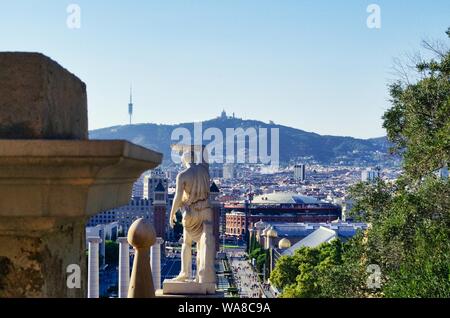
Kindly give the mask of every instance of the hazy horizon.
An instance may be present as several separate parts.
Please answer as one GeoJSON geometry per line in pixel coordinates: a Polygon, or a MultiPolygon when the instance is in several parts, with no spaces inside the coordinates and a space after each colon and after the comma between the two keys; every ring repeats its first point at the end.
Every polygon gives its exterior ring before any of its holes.
{"type": "MultiPolygon", "coordinates": [[[[170,123],[143,122],[132,123],[131,125],[127,124],[122,124],[97,128],[93,129],[89,129],[89,132],[106,129],[110,129],[116,127],[138,126],[143,125],[155,125],[176,126],[186,124],[193,124],[193,121],[186,121],[188,122],[170,123]]],[[[283,123],[274,122],[274,125],[282,126],[299,130],[304,131],[308,133],[314,133],[323,136],[349,137],[353,138],[366,140],[369,139],[373,139],[382,138],[386,137],[386,134],[372,137],[358,137],[347,135],[339,135],[321,134],[315,131],[310,131],[303,129],[300,127],[294,127],[287,125],[281,124],[283,123]]],[[[245,121],[256,121],[263,122],[269,124],[270,120],[266,122],[255,118],[240,118],[237,113],[235,118],[245,121]]],[[[204,122],[216,119],[220,116],[217,116],[213,118],[196,121],[194,122],[204,122]]],[[[226,113],[230,117],[232,114],[226,113]]],[[[228,128],[234,128],[233,126],[228,128]]]]}

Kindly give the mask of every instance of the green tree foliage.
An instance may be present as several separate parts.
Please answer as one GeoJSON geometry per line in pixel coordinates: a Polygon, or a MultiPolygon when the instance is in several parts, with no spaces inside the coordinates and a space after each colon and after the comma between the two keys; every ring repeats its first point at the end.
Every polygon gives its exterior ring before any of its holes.
{"type": "Polygon", "coordinates": [[[269,261],[268,263],[269,258],[268,251],[263,251],[257,256],[256,261],[256,267],[259,273],[263,273],[265,268],[267,272],[268,265],[269,261]]]}
{"type": "MultiPolygon", "coordinates": [[[[427,42],[428,47],[435,53],[436,57],[428,61],[421,61],[415,66],[420,79],[415,83],[398,81],[390,86],[391,99],[393,107],[384,114],[384,127],[387,131],[389,140],[394,143],[393,152],[401,153],[404,157],[406,175],[413,179],[418,179],[449,163],[450,145],[450,51],[431,47],[427,42]]],[[[450,28],[447,33],[450,39],[450,28]]]]}
{"type": "Polygon", "coordinates": [[[256,239],[255,235],[252,235],[250,239],[248,251],[249,254],[255,249],[259,247],[260,247],[260,246],[256,239]]]}
{"type": "MultiPolygon", "coordinates": [[[[450,161],[450,50],[437,49],[427,44],[435,54],[435,58],[417,63],[416,70],[419,76],[415,82],[396,82],[390,86],[393,107],[384,114],[384,126],[393,145],[392,151],[404,157],[404,173],[394,184],[379,180],[374,183],[360,183],[352,187],[350,191],[354,203],[353,216],[369,224],[369,229],[346,242],[323,245],[316,249],[300,249],[293,257],[281,257],[271,275],[271,282],[283,291],[282,297],[450,297],[450,182],[436,177],[435,171],[448,165],[450,161]],[[379,265],[382,274],[381,289],[375,290],[368,288],[366,267],[371,264],[379,265]]],[[[450,39],[450,28],[447,33],[450,39]]]]}
{"type": "Polygon", "coordinates": [[[380,291],[376,289],[371,289],[367,284],[368,275],[367,271],[367,267],[370,263],[367,257],[367,249],[365,236],[361,232],[345,243],[338,239],[315,248],[302,248],[296,251],[293,256],[283,256],[278,260],[275,268],[270,275],[270,281],[279,289],[283,291],[281,297],[288,298],[338,298],[343,297],[347,298],[356,297],[378,297],[382,295],[380,291]]]}
{"type": "Polygon", "coordinates": [[[340,245],[340,258],[336,258],[334,263],[325,263],[329,266],[321,266],[321,271],[317,281],[321,288],[321,292],[320,296],[329,298],[374,297],[379,296],[379,290],[368,288],[367,283],[368,273],[366,272],[369,262],[367,258],[367,253],[363,233],[359,233],[352,239],[340,245]]]}
{"type": "Polygon", "coordinates": [[[266,266],[266,272],[268,269],[269,255],[267,250],[266,250],[257,242],[256,238],[252,238],[250,241],[250,248],[251,252],[249,254],[249,258],[250,260],[255,259],[256,261],[256,268],[259,273],[262,273],[264,270],[264,266],[266,266]]]}
{"type": "MultiPolygon", "coordinates": [[[[390,86],[393,106],[384,116],[384,126],[393,145],[393,151],[404,156],[404,172],[394,185],[379,181],[375,184],[358,184],[352,188],[351,193],[355,203],[354,212],[357,216],[371,224],[365,244],[367,261],[381,266],[383,277],[383,294],[388,297],[450,297],[450,185],[448,180],[437,179],[433,172],[447,165],[450,161],[450,51],[433,49],[437,56],[429,61],[422,61],[416,65],[419,80],[414,83],[397,82],[390,86]]],[[[447,33],[450,38],[450,29],[447,33]]]]}
{"type": "MultiPolygon", "coordinates": [[[[270,276],[270,280],[273,285],[280,289],[283,289],[289,286],[296,284],[296,278],[299,273],[299,269],[300,263],[298,258],[294,256],[295,257],[285,256],[281,256],[277,261],[275,269],[272,272],[270,276]]],[[[294,254],[296,255],[300,252],[298,251],[294,254]]]]}
{"type": "Polygon", "coordinates": [[[275,286],[283,291],[282,297],[289,298],[349,297],[361,297],[371,293],[367,288],[365,282],[367,275],[365,272],[366,266],[361,262],[363,253],[362,242],[362,236],[360,235],[346,243],[339,240],[335,240],[330,243],[326,243],[316,248],[309,248],[305,247],[295,251],[294,256],[283,256],[279,259],[275,268],[270,275],[270,280],[275,286]]]}
{"type": "Polygon", "coordinates": [[[264,267],[264,264],[266,264],[268,256],[267,251],[260,247],[258,247],[254,249],[249,255],[250,260],[255,259],[256,261],[256,269],[259,271],[257,272],[262,272],[264,267]]]}
{"type": "Polygon", "coordinates": [[[377,211],[378,218],[372,218],[370,212],[363,215],[371,225],[371,229],[367,233],[365,242],[366,256],[369,263],[380,265],[384,276],[383,289],[384,294],[389,297],[450,297],[450,184],[448,180],[440,180],[431,176],[422,180],[419,186],[412,190],[406,185],[398,188],[392,193],[390,198],[384,201],[384,205],[374,204],[374,200],[367,200],[361,193],[370,193],[371,198],[385,198],[386,193],[391,193],[392,187],[381,181],[374,185],[356,185],[352,191],[357,203],[355,213],[362,211],[377,211]]]}

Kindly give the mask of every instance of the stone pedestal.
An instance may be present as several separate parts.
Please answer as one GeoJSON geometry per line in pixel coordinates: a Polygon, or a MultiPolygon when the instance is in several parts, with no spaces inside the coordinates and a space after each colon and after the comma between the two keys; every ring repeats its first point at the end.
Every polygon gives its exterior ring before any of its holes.
{"type": "Polygon", "coordinates": [[[91,237],[87,239],[88,245],[88,289],[87,298],[99,298],[99,245],[102,240],[98,237],[91,237]]]}
{"type": "Polygon", "coordinates": [[[216,284],[210,283],[198,283],[194,281],[183,282],[179,282],[170,280],[165,280],[163,283],[163,294],[166,295],[214,295],[216,292],[216,284]]]}
{"type": "Polygon", "coordinates": [[[208,299],[225,298],[225,293],[221,291],[216,291],[216,293],[212,294],[164,294],[162,289],[156,291],[155,296],[156,294],[156,298],[177,299],[189,298],[190,299],[208,299]]]}

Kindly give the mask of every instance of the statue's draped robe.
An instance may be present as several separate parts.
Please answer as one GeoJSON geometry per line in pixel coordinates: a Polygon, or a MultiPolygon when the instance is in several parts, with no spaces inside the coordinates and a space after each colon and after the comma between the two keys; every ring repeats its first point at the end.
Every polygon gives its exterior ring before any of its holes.
{"type": "Polygon", "coordinates": [[[202,233],[204,219],[202,213],[208,213],[211,208],[209,201],[210,187],[210,180],[209,171],[207,165],[202,164],[198,164],[190,167],[190,168],[195,176],[192,181],[189,194],[185,192],[183,194],[183,199],[184,209],[183,225],[186,230],[191,236],[194,241],[198,242],[202,233]]]}

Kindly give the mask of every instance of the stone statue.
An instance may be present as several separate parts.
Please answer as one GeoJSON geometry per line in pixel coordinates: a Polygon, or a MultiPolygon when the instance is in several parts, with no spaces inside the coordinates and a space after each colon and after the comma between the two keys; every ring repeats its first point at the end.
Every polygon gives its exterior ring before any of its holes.
{"type": "Polygon", "coordinates": [[[175,291],[181,289],[187,293],[193,293],[206,294],[215,293],[215,284],[216,280],[215,269],[215,238],[213,234],[213,211],[209,203],[210,183],[209,168],[207,162],[196,163],[194,150],[185,151],[182,157],[182,162],[185,168],[177,177],[176,184],[176,191],[170,217],[170,223],[172,228],[174,226],[177,211],[181,210],[183,216],[182,223],[184,228],[182,250],[182,267],[179,275],[164,286],[165,289],[169,288],[170,283],[189,283],[189,290],[182,288],[179,284],[175,291]],[[197,247],[197,273],[194,281],[191,280],[192,264],[192,243],[195,242],[197,247]]]}

